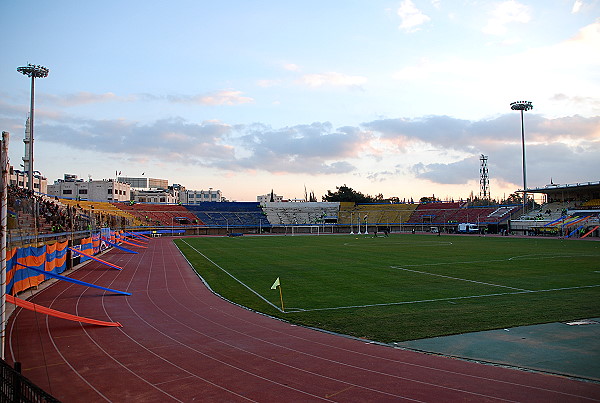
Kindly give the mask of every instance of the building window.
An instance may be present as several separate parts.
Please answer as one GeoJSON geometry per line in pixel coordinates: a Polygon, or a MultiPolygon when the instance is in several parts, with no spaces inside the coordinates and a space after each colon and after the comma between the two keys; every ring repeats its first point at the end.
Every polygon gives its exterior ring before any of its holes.
{"type": "Polygon", "coordinates": [[[87,190],[88,189],[79,189],[78,193],[81,194],[86,194],[88,193],[87,190]]]}
{"type": "Polygon", "coordinates": [[[70,194],[72,194],[72,190],[68,189],[64,189],[62,192],[63,195],[70,194]]]}
{"type": "Polygon", "coordinates": [[[106,189],[108,190],[108,194],[112,194],[113,190],[114,189],[106,189]]]}

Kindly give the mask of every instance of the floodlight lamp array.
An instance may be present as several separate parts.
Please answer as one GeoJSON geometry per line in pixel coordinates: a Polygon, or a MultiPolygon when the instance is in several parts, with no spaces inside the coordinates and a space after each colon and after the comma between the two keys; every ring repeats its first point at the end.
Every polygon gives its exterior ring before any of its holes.
{"type": "Polygon", "coordinates": [[[512,102],[510,105],[512,110],[520,110],[527,111],[533,109],[533,106],[531,101],[515,101],[517,102],[512,102]]]}
{"type": "Polygon", "coordinates": [[[40,78],[44,78],[48,76],[49,70],[48,68],[40,65],[33,65],[28,63],[28,66],[17,67],[17,71],[29,77],[40,78]]]}

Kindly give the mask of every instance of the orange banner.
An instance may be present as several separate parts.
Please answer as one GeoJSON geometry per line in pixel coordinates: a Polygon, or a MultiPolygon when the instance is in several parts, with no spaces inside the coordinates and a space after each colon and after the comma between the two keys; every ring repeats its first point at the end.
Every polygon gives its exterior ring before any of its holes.
{"type": "Polygon", "coordinates": [[[122,327],[122,325],[118,322],[107,322],[74,315],[66,313],[32,303],[13,296],[9,294],[6,294],[6,301],[15,305],[31,311],[37,312],[56,317],[72,321],[97,325],[101,326],[122,327]]]}

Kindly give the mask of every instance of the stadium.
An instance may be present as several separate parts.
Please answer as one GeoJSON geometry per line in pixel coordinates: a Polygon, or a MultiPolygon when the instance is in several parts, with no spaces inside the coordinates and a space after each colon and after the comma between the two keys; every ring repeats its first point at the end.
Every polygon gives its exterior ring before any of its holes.
{"type": "Polygon", "coordinates": [[[600,116],[599,87],[600,2],[591,0],[552,2],[511,0],[466,2],[409,0],[362,2],[4,2],[1,8],[4,23],[0,147],[0,402],[395,402],[600,402],[600,116]],[[47,65],[19,64],[32,58],[47,65]],[[491,155],[492,199],[487,154],[491,155]]]}
{"type": "MultiPolygon", "coordinates": [[[[260,312],[306,329],[319,329],[331,335],[382,344],[389,349],[428,351],[422,344],[435,338],[580,320],[592,324],[599,316],[597,278],[600,200],[600,182],[529,189],[528,193],[540,193],[545,203],[537,205],[498,205],[464,202],[386,203],[321,202],[203,202],[191,204],[176,204],[79,200],[34,193],[15,184],[7,185],[7,207],[6,300],[16,307],[7,324],[8,357],[30,378],[22,380],[28,391],[51,400],[55,398],[30,383],[29,379],[69,401],[74,396],[55,386],[71,378],[65,373],[58,374],[45,363],[24,372],[20,363],[47,360],[45,348],[66,354],[57,344],[58,330],[66,325],[89,336],[94,328],[128,327],[127,317],[81,305],[85,315],[71,307],[74,296],[106,299],[110,306],[115,298],[135,298],[134,279],[102,281],[99,271],[133,269],[127,265],[156,267],[146,261],[159,244],[161,260],[173,254],[184,257],[187,275],[195,270],[202,282],[227,305],[246,307],[253,316],[260,312]],[[59,291],[69,281],[86,287],[83,295],[71,285],[59,291]],[[41,346],[35,339],[41,331],[48,338],[41,346]],[[48,307],[48,297],[58,292],[48,307]],[[274,292],[268,289],[275,277],[274,292]],[[527,270],[516,277],[524,266],[527,270]]],[[[594,369],[578,370],[511,363],[497,357],[482,360],[572,378],[599,381],[594,369]]],[[[579,340],[584,356],[594,346],[579,340]]],[[[440,353],[468,360],[462,353],[440,353]]],[[[171,263],[162,262],[166,276],[171,263]]],[[[130,393],[140,393],[136,385],[130,393]]]]}
{"type": "MultiPolygon", "coordinates": [[[[120,177],[99,181],[84,181],[69,173],[49,187],[41,173],[30,175],[32,150],[26,148],[24,172],[8,165],[8,132],[2,132],[2,270],[3,400],[12,401],[188,401],[209,394],[208,400],[272,400],[281,394],[295,402],[338,398],[344,401],[498,398],[579,399],[600,398],[596,349],[600,319],[598,268],[600,229],[600,181],[519,189],[503,204],[490,200],[485,156],[481,155],[481,198],[445,201],[427,197],[416,203],[393,199],[377,202],[351,202],[330,192],[321,201],[287,200],[274,194],[258,196],[256,202],[225,202],[219,191],[189,191],[164,179],[120,177]],[[284,377],[299,379],[292,385],[269,373],[276,367],[284,377]],[[415,366],[424,371],[416,377],[403,374],[415,366]],[[526,371],[531,373],[523,383],[510,380],[526,371]],[[473,374],[501,367],[482,378],[473,374]],[[172,371],[165,381],[155,374],[172,371]],[[397,370],[386,369],[390,361],[398,365],[397,370]],[[274,359],[272,349],[287,359],[274,359]],[[454,368],[454,359],[460,359],[462,368],[454,368]],[[88,372],[91,359],[96,371],[88,372]],[[498,391],[488,391],[490,381],[498,391]]],[[[31,146],[31,132],[26,130],[25,145],[31,146]]],[[[355,192],[345,185],[337,192],[355,192]]]]}

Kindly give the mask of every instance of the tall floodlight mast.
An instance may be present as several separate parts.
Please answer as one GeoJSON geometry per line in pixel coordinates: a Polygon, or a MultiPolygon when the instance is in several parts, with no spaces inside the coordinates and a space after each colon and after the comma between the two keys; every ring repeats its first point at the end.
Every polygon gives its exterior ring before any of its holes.
{"type": "Polygon", "coordinates": [[[34,160],[33,148],[34,136],[34,100],[35,78],[43,78],[48,77],[49,69],[43,66],[29,64],[26,66],[18,67],[17,71],[31,78],[31,92],[30,107],[29,130],[29,142],[28,146],[29,148],[28,179],[28,187],[30,191],[34,191],[33,177],[34,173],[34,166],[33,168],[34,160]]]}
{"type": "Polygon", "coordinates": [[[491,199],[490,194],[489,184],[488,169],[487,165],[488,157],[482,154],[480,156],[480,198],[483,200],[487,200],[491,199]]]}
{"type": "Polygon", "coordinates": [[[523,182],[523,212],[526,212],[527,191],[526,170],[525,143],[524,126],[524,116],[523,112],[533,109],[532,102],[528,101],[517,101],[510,104],[512,110],[519,110],[521,115],[521,126],[522,148],[522,160],[523,182]]]}

